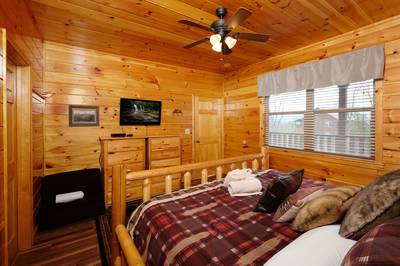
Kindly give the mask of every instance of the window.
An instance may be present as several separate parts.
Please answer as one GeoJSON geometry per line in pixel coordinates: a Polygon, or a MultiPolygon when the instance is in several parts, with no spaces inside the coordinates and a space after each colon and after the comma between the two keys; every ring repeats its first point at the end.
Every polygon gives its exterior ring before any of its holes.
{"type": "Polygon", "coordinates": [[[271,146],[299,149],[338,154],[366,157],[370,158],[374,157],[374,136],[375,132],[374,117],[374,79],[361,82],[353,83],[346,85],[326,87],[272,95],[265,100],[266,124],[266,143],[271,146]]]}
{"type": "Polygon", "coordinates": [[[269,119],[268,123],[269,127],[269,145],[274,146],[303,149],[304,147],[304,116],[306,109],[306,90],[284,93],[277,95],[271,95],[269,98],[269,119]]]}

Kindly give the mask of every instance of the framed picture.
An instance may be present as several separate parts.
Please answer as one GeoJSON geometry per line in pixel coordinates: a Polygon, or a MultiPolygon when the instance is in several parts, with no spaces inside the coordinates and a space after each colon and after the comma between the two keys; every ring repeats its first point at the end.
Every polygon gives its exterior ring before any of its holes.
{"type": "Polygon", "coordinates": [[[70,105],[69,108],[69,126],[72,127],[78,127],[95,126],[99,126],[99,107],[97,106],[88,106],[74,105],[70,105]]]}

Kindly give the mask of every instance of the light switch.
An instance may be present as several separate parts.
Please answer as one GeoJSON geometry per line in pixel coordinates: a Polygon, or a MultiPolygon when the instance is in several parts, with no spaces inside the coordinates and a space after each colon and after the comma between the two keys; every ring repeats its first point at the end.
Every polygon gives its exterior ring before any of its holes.
{"type": "Polygon", "coordinates": [[[191,133],[191,129],[189,128],[185,128],[185,131],[184,131],[186,135],[192,134],[191,133]]]}

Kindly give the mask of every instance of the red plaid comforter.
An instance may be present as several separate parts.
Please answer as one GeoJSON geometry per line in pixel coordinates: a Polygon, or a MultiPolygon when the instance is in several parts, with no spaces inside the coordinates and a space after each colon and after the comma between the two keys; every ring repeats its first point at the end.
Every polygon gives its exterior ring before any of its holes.
{"type": "MultiPolygon", "coordinates": [[[[220,181],[207,184],[175,192],[169,195],[158,196],[142,204],[132,215],[128,224],[128,229],[143,258],[147,265],[242,265],[261,265],[276,253],[300,235],[291,229],[288,224],[272,222],[273,215],[253,212],[254,207],[258,200],[258,195],[242,197],[231,197],[220,181]]],[[[278,172],[273,170],[258,176],[265,188],[278,172]]],[[[308,187],[324,184],[316,181],[305,180],[301,187],[308,187]]]]}

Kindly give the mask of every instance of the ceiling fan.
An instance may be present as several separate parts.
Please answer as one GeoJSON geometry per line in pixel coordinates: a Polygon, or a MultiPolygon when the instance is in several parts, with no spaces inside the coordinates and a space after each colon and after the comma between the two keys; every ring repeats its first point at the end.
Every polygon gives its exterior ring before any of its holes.
{"type": "Polygon", "coordinates": [[[243,39],[253,41],[261,42],[265,42],[269,39],[269,35],[263,34],[253,33],[237,32],[233,30],[242,22],[249,17],[252,13],[251,11],[245,8],[241,7],[229,18],[225,20],[227,13],[227,9],[224,7],[218,7],[216,10],[216,14],[218,19],[213,22],[209,27],[184,19],[177,22],[190,26],[196,27],[213,33],[213,35],[204,38],[187,45],[183,48],[191,48],[209,40],[212,45],[212,49],[217,52],[222,52],[223,56],[232,53],[232,49],[236,43],[238,39],[243,39]]]}

